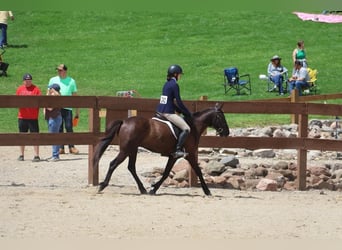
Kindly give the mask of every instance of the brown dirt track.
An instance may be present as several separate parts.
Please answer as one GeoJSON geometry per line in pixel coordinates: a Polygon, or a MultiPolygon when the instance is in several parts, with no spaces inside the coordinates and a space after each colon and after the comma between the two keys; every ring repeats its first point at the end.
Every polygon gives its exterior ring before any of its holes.
{"type": "MultiPolygon", "coordinates": [[[[97,194],[97,187],[87,186],[87,146],[79,146],[81,155],[63,155],[60,162],[53,163],[45,161],[32,164],[33,151],[32,147],[27,147],[24,163],[16,160],[19,151],[17,147],[1,147],[0,156],[0,239],[33,239],[37,238],[54,239],[73,239],[77,238],[100,239],[342,239],[342,193],[329,191],[277,192],[240,191],[225,189],[211,189],[213,197],[205,197],[201,188],[185,188],[161,187],[156,196],[140,195],[134,181],[126,167],[126,162],[114,172],[110,186],[106,188],[102,194],[97,194]]],[[[138,174],[155,168],[165,165],[166,159],[151,153],[143,152],[138,155],[138,174]]],[[[100,163],[100,181],[104,178],[110,159],[111,161],[116,153],[115,147],[105,153],[100,163]]],[[[51,146],[43,146],[41,150],[41,158],[50,157],[51,146]]],[[[145,182],[147,189],[149,184],[145,182]]]]}

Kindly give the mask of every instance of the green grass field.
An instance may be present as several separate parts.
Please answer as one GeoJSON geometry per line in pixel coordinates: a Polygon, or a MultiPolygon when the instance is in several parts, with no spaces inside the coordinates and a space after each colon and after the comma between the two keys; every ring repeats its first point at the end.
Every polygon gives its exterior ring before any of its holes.
{"type": "MultiPolygon", "coordinates": [[[[115,96],[116,91],[121,90],[135,89],[145,98],[158,98],[165,79],[166,69],[170,64],[177,63],[183,67],[185,74],[180,83],[182,99],[194,100],[205,94],[209,100],[233,101],[276,98],[276,93],[266,93],[266,83],[258,79],[259,74],[264,74],[270,58],[276,54],[283,58],[282,62],[287,68],[292,69],[291,54],[296,45],[297,40],[304,39],[306,46],[309,66],[318,69],[319,94],[341,92],[341,84],[342,60],[340,56],[342,49],[342,25],[310,22],[303,22],[290,12],[281,12],[235,11],[231,12],[203,11],[169,13],[163,12],[130,12],[126,11],[96,12],[81,11],[77,12],[14,12],[16,20],[9,23],[8,34],[8,41],[11,46],[5,50],[4,58],[10,65],[8,71],[9,77],[0,77],[0,94],[14,94],[16,89],[22,82],[22,75],[27,72],[33,75],[33,82],[45,92],[49,78],[56,74],[55,67],[64,62],[69,68],[69,73],[77,82],[79,95],[98,95],[115,96]],[[223,95],[223,68],[236,65],[242,73],[250,73],[252,77],[252,95],[235,96],[233,92],[223,95]]],[[[229,116],[230,127],[289,123],[289,116],[244,115],[233,114],[229,116]]],[[[15,109],[0,109],[0,132],[16,132],[17,122],[15,109]]],[[[86,110],[82,110],[80,126],[75,130],[87,130],[86,110]]],[[[46,124],[41,120],[42,131],[46,131],[46,124]]],[[[338,100],[329,103],[339,103],[338,100]]]]}

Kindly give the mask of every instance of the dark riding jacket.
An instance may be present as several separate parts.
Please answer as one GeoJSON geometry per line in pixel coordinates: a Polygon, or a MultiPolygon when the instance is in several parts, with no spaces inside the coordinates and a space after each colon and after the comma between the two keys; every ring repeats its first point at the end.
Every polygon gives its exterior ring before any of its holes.
{"type": "Polygon", "coordinates": [[[183,103],[180,96],[180,91],[179,86],[175,78],[172,78],[165,83],[163,87],[162,94],[160,98],[160,101],[157,107],[157,112],[163,113],[174,114],[175,112],[176,111],[183,114],[185,116],[190,116],[191,114],[184,104],[183,103]],[[176,100],[176,103],[173,101],[176,100]]]}

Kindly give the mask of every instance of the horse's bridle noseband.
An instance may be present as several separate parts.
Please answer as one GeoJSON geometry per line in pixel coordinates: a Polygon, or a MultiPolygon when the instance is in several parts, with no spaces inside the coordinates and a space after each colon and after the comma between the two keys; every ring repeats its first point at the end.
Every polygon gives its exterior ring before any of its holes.
{"type": "MultiPolygon", "coordinates": [[[[222,116],[218,115],[222,113],[222,111],[218,109],[214,110],[216,111],[216,114],[214,119],[213,124],[221,124],[221,117],[222,116]]],[[[217,128],[215,126],[216,131],[216,135],[221,135],[221,133],[225,130],[221,127],[217,128]]]]}

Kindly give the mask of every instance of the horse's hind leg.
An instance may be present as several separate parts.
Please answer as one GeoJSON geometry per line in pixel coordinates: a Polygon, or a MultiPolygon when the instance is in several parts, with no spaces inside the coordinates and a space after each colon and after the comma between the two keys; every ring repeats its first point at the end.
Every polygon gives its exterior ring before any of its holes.
{"type": "Polygon", "coordinates": [[[150,190],[149,194],[154,195],[161,185],[169,175],[170,172],[173,166],[176,161],[177,160],[172,157],[169,157],[168,161],[163,174],[162,178],[156,183],[152,185],[152,189],[150,190]]]}
{"type": "Polygon", "coordinates": [[[146,194],[147,192],[141,181],[138,176],[136,172],[136,165],[137,151],[129,156],[129,159],[128,168],[130,172],[134,178],[137,184],[141,194],[146,194]]]}
{"type": "Polygon", "coordinates": [[[116,158],[112,161],[111,160],[110,165],[108,170],[104,181],[99,184],[99,188],[98,192],[100,192],[105,189],[108,185],[112,175],[115,169],[124,161],[127,156],[124,153],[120,152],[119,153],[116,158]]]}

